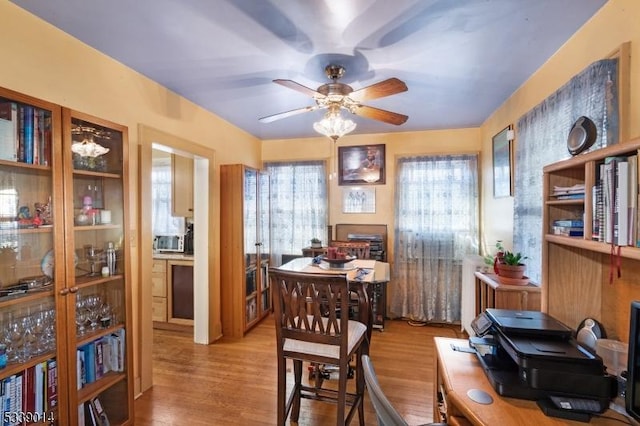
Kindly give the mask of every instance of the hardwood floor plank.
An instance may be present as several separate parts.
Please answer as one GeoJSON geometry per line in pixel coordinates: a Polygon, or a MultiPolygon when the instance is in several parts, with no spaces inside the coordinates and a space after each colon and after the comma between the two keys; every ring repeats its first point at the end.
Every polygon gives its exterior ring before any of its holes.
{"type": "MultiPolygon", "coordinates": [[[[274,321],[268,317],[241,340],[224,339],[211,345],[195,345],[190,335],[170,330],[154,330],[153,373],[154,386],[135,401],[135,424],[139,426],[204,425],[274,425],[276,416],[276,358],[274,321]]],[[[380,384],[395,407],[411,426],[431,422],[433,418],[432,396],[434,372],[433,336],[461,337],[460,325],[415,327],[401,320],[386,321],[384,332],[373,331],[370,353],[380,384]]],[[[316,426],[335,424],[335,406],[303,399],[298,426],[316,426]]],[[[375,413],[367,395],[365,399],[365,419],[367,425],[376,425],[375,413]]],[[[353,379],[348,385],[353,388],[353,379]]],[[[357,424],[355,417],[352,424],[357,424]]]]}

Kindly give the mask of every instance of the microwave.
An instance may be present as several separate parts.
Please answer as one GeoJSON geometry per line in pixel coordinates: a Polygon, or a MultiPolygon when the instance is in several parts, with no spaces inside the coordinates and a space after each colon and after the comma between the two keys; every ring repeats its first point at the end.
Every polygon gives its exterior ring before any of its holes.
{"type": "Polygon", "coordinates": [[[184,252],[184,235],[156,235],[154,239],[153,249],[157,252],[177,252],[181,253],[184,252]]]}

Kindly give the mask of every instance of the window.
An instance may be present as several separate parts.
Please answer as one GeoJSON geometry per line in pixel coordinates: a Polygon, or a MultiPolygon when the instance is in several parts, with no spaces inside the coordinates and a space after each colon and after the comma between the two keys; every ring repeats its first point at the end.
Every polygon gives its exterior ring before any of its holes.
{"type": "Polygon", "coordinates": [[[153,158],[152,171],[152,196],[153,208],[152,227],[154,235],[181,235],[185,233],[185,221],[184,217],[176,217],[172,216],[172,199],[171,201],[172,188],[171,157],[153,158]]]}
{"type": "Polygon", "coordinates": [[[271,235],[271,255],[276,265],[280,264],[281,254],[301,254],[301,249],[310,245],[310,239],[316,237],[322,239],[327,235],[328,202],[325,163],[321,161],[307,161],[303,162],[288,162],[266,163],[265,168],[269,175],[271,197],[270,201],[271,235]]]}
{"type": "Polygon", "coordinates": [[[400,158],[397,162],[396,173],[396,205],[394,281],[396,285],[390,310],[397,315],[419,321],[452,322],[460,320],[460,300],[462,261],[466,255],[478,253],[479,243],[478,165],[476,155],[444,155],[400,158]]]}

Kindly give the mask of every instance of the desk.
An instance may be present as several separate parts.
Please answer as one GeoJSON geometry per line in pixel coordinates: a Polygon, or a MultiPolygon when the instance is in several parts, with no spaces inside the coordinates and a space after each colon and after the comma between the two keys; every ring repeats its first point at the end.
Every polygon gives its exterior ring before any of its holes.
{"type": "Polygon", "coordinates": [[[390,279],[390,269],[388,263],[372,260],[355,259],[351,262],[358,268],[371,269],[371,272],[359,280],[355,279],[358,269],[344,270],[335,269],[327,270],[311,263],[312,258],[304,257],[295,259],[277,268],[289,271],[305,273],[317,273],[321,274],[334,273],[341,274],[346,273],[350,286],[358,295],[358,310],[359,320],[367,325],[368,335],[369,342],[371,338],[371,332],[374,327],[374,313],[370,301],[370,295],[373,285],[385,285],[390,279]]]}
{"type": "MultiPolygon", "coordinates": [[[[452,344],[462,347],[468,347],[468,341],[464,339],[458,339],[435,337],[435,368],[436,378],[434,382],[434,421],[439,422],[444,421],[441,415],[441,410],[446,413],[448,424],[453,425],[465,425],[488,426],[500,425],[537,426],[564,425],[584,425],[584,423],[551,417],[547,417],[539,408],[534,401],[502,397],[497,394],[489,382],[475,354],[452,350],[452,344]],[[471,400],[466,394],[468,389],[482,389],[493,397],[493,403],[488,405],[479,404],[471,400]]],[[[624,420],[622,424],[606,418],[592,417],[590,425],[629,424],[623,415],[608,409],[603,416],[624,420]]]]}

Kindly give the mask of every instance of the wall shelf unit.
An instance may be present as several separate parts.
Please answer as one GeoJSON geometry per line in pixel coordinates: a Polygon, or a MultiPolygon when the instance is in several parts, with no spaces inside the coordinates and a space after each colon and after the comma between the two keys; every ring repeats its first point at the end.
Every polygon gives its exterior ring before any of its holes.
{"type": "MultiPolygon", "coordinates": [[[[615,156],[627,162],[634,162],[633,157],[637,158],[640,147],[640,138],[580,155],[543,167],[543,226],[542,273],[542,309],[574,329],[587,317],[595,318],[603,324],[608,338],[628,341],[630,301],[640,299],[640,287],[636,278],[640,275],[640,248],[634,245],[620,247],[603,241],[600,233],[606,221],[596,207],[602,200],[594,188],[601,183],[605,163],[615,156]],[[568,219],[584,219],[584,236],[571,236],[555,235],[552,228],[555,220],[568,219]],[[553,195],[554,186],[569,186],[584,182],[585,188],[584,200],[557,200],[553,195]],[[621,273],[618,278],[618,264],[621,273]]],[[[635,194],[635,212],[631,213],[632,223],[638,224],[637,204],[638,174],[637,169],[627,181],[635,194]]]]}

